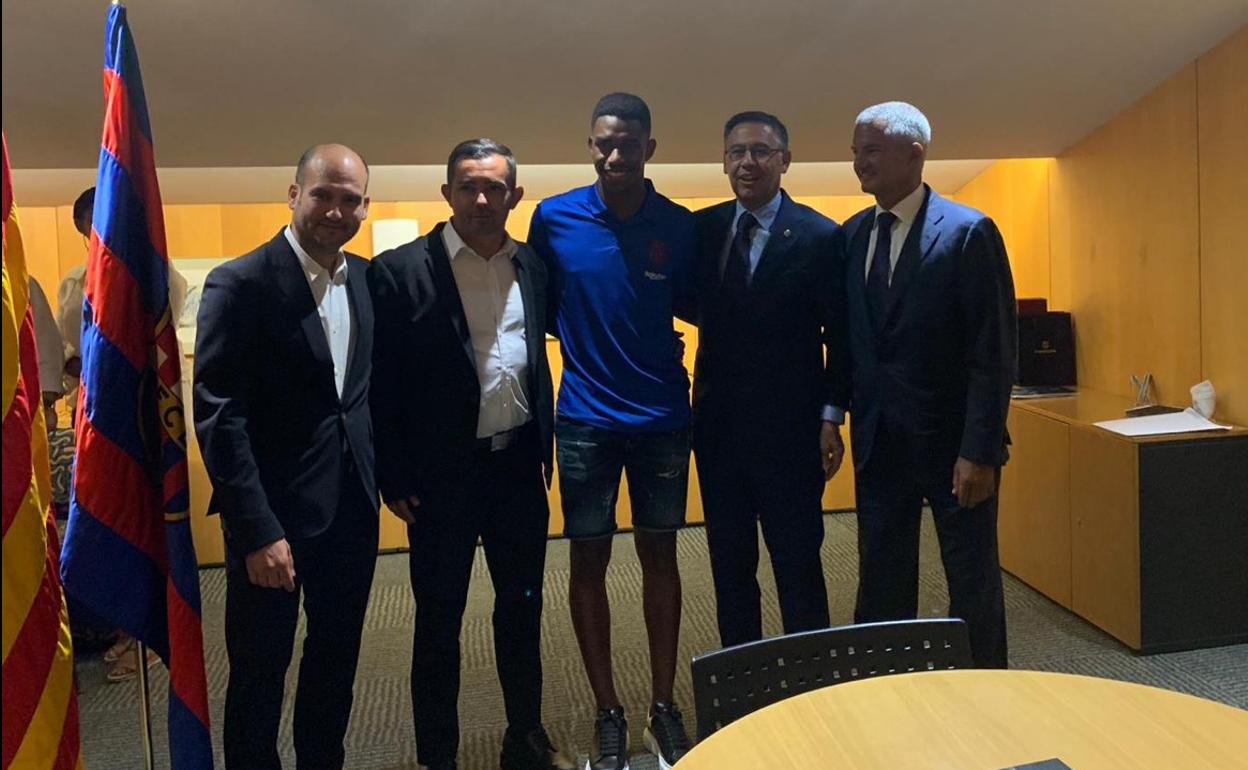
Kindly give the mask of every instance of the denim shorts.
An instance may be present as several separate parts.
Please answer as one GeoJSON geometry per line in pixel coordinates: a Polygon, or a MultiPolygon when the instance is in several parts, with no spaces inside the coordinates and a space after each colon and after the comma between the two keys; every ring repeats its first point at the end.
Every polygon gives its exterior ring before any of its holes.
{"type": "Polygon", "coordinates": [[[610,535],[618,529],[615,513],[622,471],[626,473],[635,529],[658,532],[674,532],[685,525],[690,451],[690,429],[645,433],[628,433],[613,431],[558,417],[555,426],[556,448],[565,535],[572,540],[598,538],[610,535]]]}

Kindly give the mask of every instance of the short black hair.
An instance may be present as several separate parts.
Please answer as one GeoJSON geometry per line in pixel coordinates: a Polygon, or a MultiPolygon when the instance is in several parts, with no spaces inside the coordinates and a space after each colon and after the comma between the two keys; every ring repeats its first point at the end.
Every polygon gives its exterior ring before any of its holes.
{"type": "Polygon", "coordinates": [[[651,110],[642,98],[633,94],[622,92],[613,92],[602,97],[597,103],[593,111],[591,119],[591,129],[598,119],[605,116],[614,117],[624,121],[633,121],[640,122],[646,135],[651,134],[651,110]]]}
{"type": "MultiPolygon", "coordinates": [[[[304,182],[307,167],[321,149],[335,143],[331,142],[329,143],[321,143],[315,144],[307,148],[301,155],[297,163],[295,177],[295,184],[302,185],[304,182]]],[[[364,167],[366,175],[366,180],[372,175],[367,162],[360,153],[348,147],[353,152],[359,157],[364,167]]],[[[346,145],[340,145],[346,147],[346,145]]]]}
{"type": "Polygon", "coordinates": [[[779,138],[784,149],[788,150],[789,138],[787,129],[781,120],[774,115],[761,111],[744,111],[734,115],[727,120],[724,127],[724,139],[726,140],[733,129],[737,126],[744,123],[758,123],[771,127],[779,138]]]}
{"type": "Polygon", "coordinates": [[[91,187],[81,193],[74,202],[72,212],[73,221],[76,228],[79,222],[86,221],[90,225],[92,219],[96,188],[91,187]]]}
{"type": "Polygon", "coordinates": [[[491,139],[482,137],[464,141],[458,144],[450,153],[447,163],[447,185],[453,184],[456,165],[462,160],[482,160],[496,155],[504,157],[507,162],[508,170],[508,184],[510,188],[515,189],[517,177],[517,170],[515,156],[511,149],[504,145],[491,139]]]}

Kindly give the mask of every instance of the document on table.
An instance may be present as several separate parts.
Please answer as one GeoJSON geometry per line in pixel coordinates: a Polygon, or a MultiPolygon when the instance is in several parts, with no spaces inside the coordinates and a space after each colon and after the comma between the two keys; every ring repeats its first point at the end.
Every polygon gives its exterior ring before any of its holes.
{"type": "Polygon", "coordinates": [[[1209,420],[1192,408],[1188,408],[1181,412],[1111,420],[1093,423],[1097,426],[1121,435],[1135,437],[1207,431],[1217,431],[1230,430],[1231,426],[1218,424],[1209,420]]]}

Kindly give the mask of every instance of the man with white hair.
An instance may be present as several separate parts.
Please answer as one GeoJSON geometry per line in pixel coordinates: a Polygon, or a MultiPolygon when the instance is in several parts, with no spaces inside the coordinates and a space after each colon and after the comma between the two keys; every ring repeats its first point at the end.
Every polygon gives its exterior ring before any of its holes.
{"type": "Polygon", "coordinates": [[[1014,288],[1004,244],[995,224],[980,212],[941,197],[921,180],[931,134],[929,122],[917,108],[900,101],[870,106],[857,117],[853,138],[854,167],[863,191],[874,196],[877,203],[846,221],[848,361],[836,370],[847,373],[847,403],[835,405],[852,411],[852,444],[855,461],[860,564],[856,623],[913,618],[917,615],[920,514],[925,499],[932,509],[950,593],[950,615],[967,621],[976,667],[1006,667],[1007,653],[1002,581],[997,548],[997,491],[1007,452],[1006,414],[1017,367],[1017,326],[1014,288]]]}

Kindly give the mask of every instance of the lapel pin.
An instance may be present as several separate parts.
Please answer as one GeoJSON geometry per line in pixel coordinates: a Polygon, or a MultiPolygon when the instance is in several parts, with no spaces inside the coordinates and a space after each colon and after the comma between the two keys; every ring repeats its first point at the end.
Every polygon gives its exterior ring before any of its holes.
{"type": "Polygon", "coordinates": [[[791,237],[792,233],[793,232],[789,229],[785,229],[782,235],[786,238],[791,237]]]}

